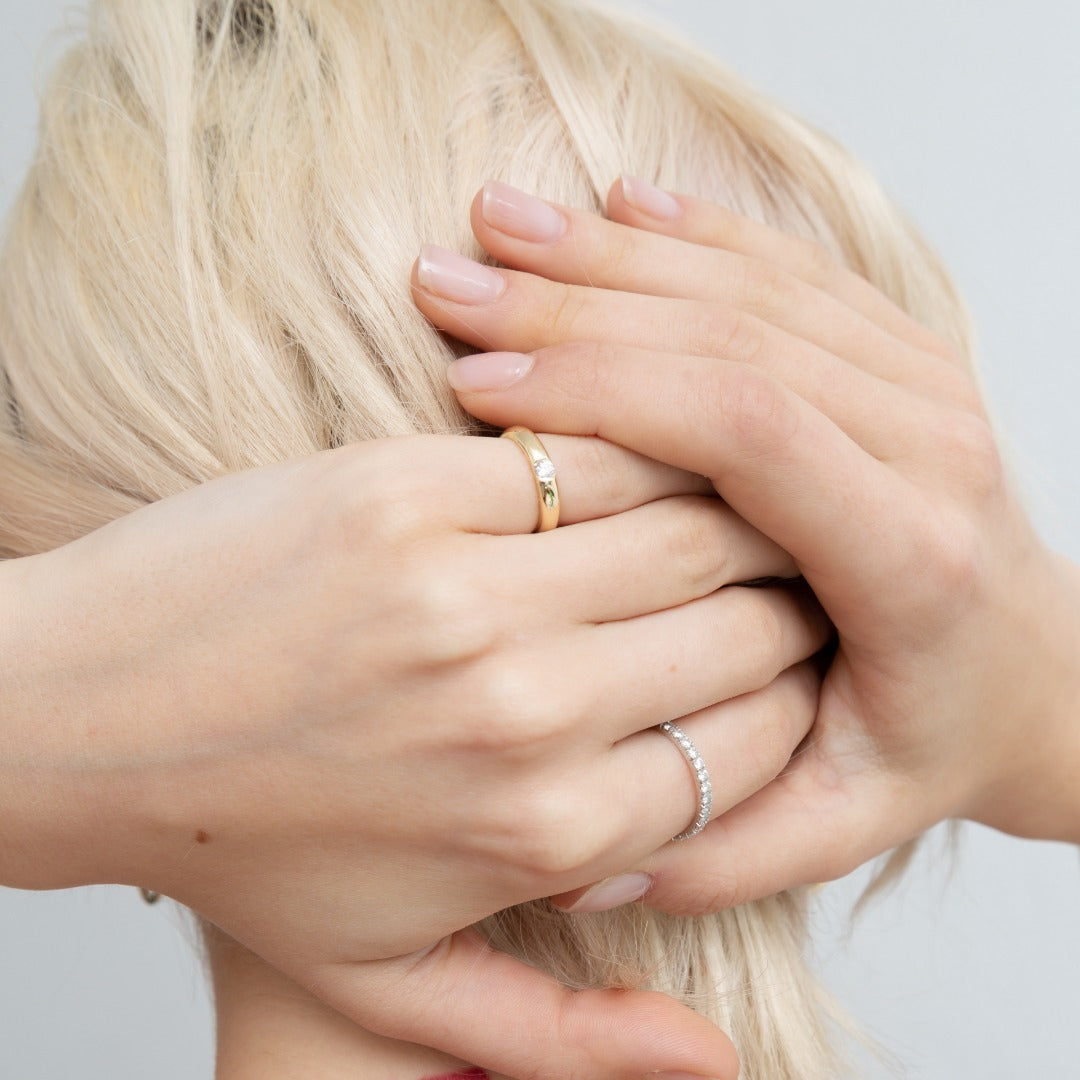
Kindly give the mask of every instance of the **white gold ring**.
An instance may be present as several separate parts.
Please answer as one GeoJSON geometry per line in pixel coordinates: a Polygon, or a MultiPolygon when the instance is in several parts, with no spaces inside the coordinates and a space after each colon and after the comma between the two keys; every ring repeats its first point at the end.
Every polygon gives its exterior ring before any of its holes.
{"type": "Polygon", "coordinates": [[[673,841],[685,840],[695,836],[703,830],[710,820],[712,805],[712,786],[707,767],[695,745],[686,733],[674,723],[665,722],[657,726],[659,730],[669,736],[678,747],[691,767],[697,787],[697,813],[688,827],[682,832],[672,838],[673,841]]]}

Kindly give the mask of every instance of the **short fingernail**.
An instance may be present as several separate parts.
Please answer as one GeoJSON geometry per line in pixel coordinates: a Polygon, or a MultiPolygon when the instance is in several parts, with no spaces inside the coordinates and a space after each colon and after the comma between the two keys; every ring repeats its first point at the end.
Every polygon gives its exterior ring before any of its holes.
{"type": "Polygon", "coordinates": [[[527,354],[508,352],[493,352],[465,356],[451,362],[447,370],[447,378],[451,387],[458,391],[492,391],[506,389],[524,377],[533,366],[533,357],[527,354]]]}
{"type": "Polygon", "coordinates": [[[492,269],[465,257],[435,245],[424,245],[418,262],[417,275],[419,283],[424,289],[452,302],[467,304],[478,304],[487,303],[497,299],[505,287],[505,279],[492,269]]]}
{"type": "Polygon", "coordinates": [[[652,886],[653,880],[650,875],[640,872],[611,877],[600,882],[589,889],[570,906],[564,910],[571,913],[582,913],[604,911],[641,899],[652,886]]]}
{"type": "Polygon", "coordinates": [[[648,182],[625,174],[621,178],[623,196],[628,205],[642,213],[659,220],[674,220],[682,214],[681,205],[673,196],[648,182]]]}
{"type": "Polygon", "coordinates": [[[516,238],[531,242],[548,243],[560,238],[566,231],[567,221],[563,214],[547,203],[531,195],[498,181],[489,181],[483,186],[482,203],[482,215],[487,225],[516,238]]]}

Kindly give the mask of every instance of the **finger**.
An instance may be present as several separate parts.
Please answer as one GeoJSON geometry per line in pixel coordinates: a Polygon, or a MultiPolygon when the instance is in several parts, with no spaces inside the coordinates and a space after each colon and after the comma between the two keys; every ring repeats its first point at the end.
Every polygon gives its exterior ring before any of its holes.
{"type": "MultiPolygon", "coordinates": [[[[530,770],[523,783],[510,785],[502,805],[512,823],[515,854],[525,872],[510,896],[533,897],[538,873],[544,877],[543,893],[560,892],[615,873],[658,848],[685,826],[689,779],[673,746],[666,757],[655,740],[651,751],[661,763],[652,773],[647,787],[659,810],[643,820],[625,794],[641,776],[643,758],[620,749],[621,740],[772,684],[781,672],[815,654],[829,638],[830,628],[805,585],[759,589],[731,587],[679,609],[599,627],[557,641],[543,635],[520,654],[475,667],[472,681],[461,684],[461,693],[475,702],[480,715],[497,718],[489,726],[508,749],[506,769],[526,759],[530,770]],[[521,694],[521,686],[535,686],[537,671],[545,674],[541,692],[521,694]]],[[[482,860],[501,855],[508,839],[505,824],[494,821],[492,830],[472,828],[469,839],[482,860]]]]}
{"type": "Polygon", "coordinates": [[[671,608],[708,595],[729,584],[767,578],[797,578],[798,571],[789,554],[755,530],[719,499],[700,496],[676,496],[661,499],[618,515],[557,530],[541,537],[499,538],[478,553],[491,588],[504,596],[520,595],[522,603],[529,603],[534,618],[546,614],[563,621],[569,618],[582,623],[612,622],[671,608]]]}
{"type": "Polygon", "coordinates": [[[620,990],[571,991],[551,977],[485,945],[475,931],[465,931],[454,935],[426,954],[385,961],[338,965],[320,970],[306,980],[316,994],[362,1026],[384,1036],[431,1046],[501,1074],[538,1080],[627,1080],[655,1073],[676,1072],[733,1080],[738,1074],[738,1060],[731,1041],[710,1022],[663,994],[620,990]]]}
{"type": "Polygon", "coordinates": [[[584,629],[551,654],[554,672],[587,669],[591,674],[587,687],[577,686],[575,695],[584,723],[579,745],[609,745],[665,721],[675,721],[710,706],[768,686],[785,669],[813,655],[827,643],[832,628],[808,589],[802,584],[759,589],[731,587],[677,608],[627,620],[584,629]]]}
{"type": "MultiPolygon", "coordinates": [[[[750,315],[880,377],[909,386],[936,385],[941,359],[890,333],[861,311],[788,269],[786,260],[699,243],[605,219],[592,213],[551,204],[498,182],[487,182],[472,205],[472,230],[486,250],[505,265],[567,284],[702,302],[750,315]],[[538,231],[535,222],[546,215],[554,228],[538,231]]],[[[815,272],[824,284],[847,281],[838,268],[815,272]]],[[[551,338],[529,344],[493,343],[488,348],[536,347],[559,339],[551,338]]],[[[783,250],[780,240],[801,243],[775,232],[770,248],[783,250]]],[[[875,297],[880,297],[863,279],[855,279],[875,297]]],[[[672,343],[674,351],[692,351],[683,343],[672,343]]],[[[890,314],[897,310],[885,302],[890,314]]]]}
{"type": "MultiPolygon", "coordinates": [[[[448,436],[421,436],[408,439],[408,456],[402,457],[402,440],[382,440],[365,444],[365,461],[379,475],[395,474],[398,478],[392,498],[403,510],[438,519],[464,531],[498,534],[531,533],[538,519],[537,495],[528,463],[518,447],[507,439],[448,436]]],[[[599,439],[542,434],[540,438],[555,467],[560,497],[560,523],[569,524],[615,514],[656,500],[683,494],[713,494],[708,480],[599,439]]]]}
{"type": "MultiPolygon", "coordinates": [[[[806,334],[790,334],[730,302],[662,295],[643,295],[631,289],[605,289],[544,278],[531,273],[487,267],[445,250],[428,245],[413,268],[413,292],[418,306],[439,328],[464,341],[488,350],[503,349],[527,350],[568,341],[589,340],[622,342],[660,350],[751,361],[764,345],[780,341],[788,349],[800,347],[801,366],[824,363],[830,352],[804,340],[806,334]],[[482,294],[461,284],[483,276],[490,286],[482,294]]],[[[861,367],[869,373],[886,379],[905,368],[893,358],[896,348],[866,348],[861,367]]],[[[836,369],[849,366],[832,355],[836,369]]],[[[821,334],[836,334],[835,327],[821,334]]],[[[777,307],[791,307],[791,301],[777,307]]]]}
{"type": "Polygon", "coordinates": [[[790,552],[813,587],[830,598],[830,614],[838,625],[896,583],[898,573],[918,572],[918,552],[906,530],[913,508],[926,500],[901,477],[864,452],[822,414],[774,380],[746,365],[671,356],[662,367],[647,352],[597,345],[581,344],[541,350],[521,363],[522,374],[508,385],[498,377],[500,360],[492,367],[487,356],[465,357],[451,365],[448,376],[465,408],[490,422],[518,421],[570,433],[594,434],[682,468],[709,476],[724,499],[743,517],[790,552]]]}
{"type": "Polygon", "coordinates": [[[638,178],[624,177],[612,184],[607,203],[610,220],[700,245],[713,247],[763,260],[838,300],[896,338],[954,365],[961,362],[943,342],[857,273],[842,264],[818,243],[791,235],[703,199],[661,191],[638,178]]]}
{"type": "Polygon", "coordinates": [[[634,865],[653,880],[647,898],[649,905],[672,913],[697,915],[728,908],[787,889],[841,878],[877,854],[912,838],[930,823],[911,802],[926,796],[881,770],[869,755],[853,754],[846,761],[816,748],[811,744],[793,758],[791,765],[776,780],[714,821],[681,851],[673,844],[634,865]]]}
{"type": "MultiPolygon", "coordinates": [[[[833,419],[858,442],[880,458],[906,452],[910,425],[901,425],[921,398],[888,382],[893,367],[886,353],[872,353],[863,371],[815,345],[730,306],[565,285],[528,274],[505,270],[497,272],[505,285],[496,299],[476,306],[463,305],[418,287],[413,291],[417,305],[443,330],[482,349],[526,351],[556,344],[587,341],[748,363],[774,376],[833,419]]],[[[424,274],[436,257],[428,256],[415,273],[432,287],[451,291],[444,278],[424,274]]]]}
{"type": "MultiPolygon", "coordinates": [[[[786,768],[792,755],[812,727],[817,710],[820,677],[814,664],[804,663],[790,667],[763,689],[711,707],[692,717],[680,719],[677,725],[689,735],[708,769],[712,789],[714,818],[761,790],[786,768]]],[[[617,791],[639,791],[650,815],[673,823],[670,835],[677,835],[697,815],[697,786],[681,754],[673,746],[656,743],[656,733],[646,732],[620,743],[610,774],[617,777],[618,787],[606,795],[614,800],[617,791]],[[674,803],[664,804],[664,796],[676,796],[674,803]],[[685,792],[679,797],[680,781],[685,792]]],[[[599,883],[551,898],[555,906],[576,912],[599,911],[639,898],[646,890],[655,888],[655,882],[642,868],[644,864],[631,864],[631,869],[599,883]]],[[[657,896],[669,902],[691,890],[700,877],[703,841],[699,835],[687,842],[667,846],[663,862],[651,858],[647,864],[666,883],[657,896]]],[[[640,820],[634,819],[633,827],[640,831],[640,820]]],[[[649,904],[657,906],[650,893],[649,904]]]]}

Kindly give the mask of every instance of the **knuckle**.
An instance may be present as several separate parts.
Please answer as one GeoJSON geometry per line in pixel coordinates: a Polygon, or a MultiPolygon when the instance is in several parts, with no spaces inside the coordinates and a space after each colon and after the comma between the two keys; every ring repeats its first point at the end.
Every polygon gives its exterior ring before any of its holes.
{"type": "Polygon", "coordinates": [[[781,700],[778,707],[788,726],[790,747],[793,752],[812,728],[816,718],[822,682],[821,673],[812,661],[804,661],[789,667],[781,676],[776,684],[781,700]]]}
{"type": "Polygon", "coordinates": [[[699,355],[717,355],[740,363],[752,364],[761,360],[764,355],[766,340],[766,326],[761,320],[740,310],[723,308],[714,306],[703,320],[700,332],[690,344],[699,355]]]}
{"type": "Polygon", "coordinates": [[[605,240],[603,257],[604,263],[603,272],[606,279],[610,281],[619,281],[636,276],[641,257],[636,232],[630,228],[616,227],[608,230],[605,240]]]}
{"type": "Polygon", "coordinates": [[[380,440],[335,452],[334,464],[322,477],[321,499],[329,508],[347,551],[354,553],[379,548],[395,550],[405,541],[432,532],[433,475],[430,468],[420,469],[409,464],[431,459],[429,451],[417,452],[429,435],[380,440]],[[393,483],[387,483],[387,476],[393,476],[393,483]]]}
{"type": "Polygon", "coordinates": [[[797,238],[794,242],[799,275],[805,282],[825,291],[829,291],[836,281],[840,268],[832,255],[819,243],[803,238],[797,238]]]}
{"type": "Polygon", "coordinates": [[[396,598],[399,610],[407,612],[412,633],[411,651],[419,665],[437,668],[468,663],[492,651],[497,639],[494,620],[480,593],[456,561],[446,567],[434,565],[418,551],[417,556],[423,559],[423,567],[406,569],[401,575],[396,598]]]}
{"type": "Polygon", "coordinates": [[[710,498],[689,496],[679,499],[679,513],[671,522],[664,546],[666,558],[677,567],[687,587],[698,597],[712,592],[724,583],[729,553],[724,544],[725,536],[722,527],[725,518],[722,505],[710,498]]]}
{"type": "Polygon", "coordinates": [[[803,875],[813,881],[823,883],[838,880],[852,874],[866,859],[865,842],[850,825],[834,824],[833,833],[815,854],[812,875],[803,875]]]}
{"type": "Polygon", "coordinates": [[[756,788],[776,778],[787,766],[794,750],[802,736],[802,729],[783,708],[781,703],[771,701],[760,709],[753,727],[753,736],[748,745],[748,763],[756,788]]]}
{"type": "Polygon", "coordinates": [[[663,909],[673,914],[698,917],[709,915],[739,906],[750,898],[740,881],[737,870],[710,866],[703,875],[697,867],[697,873],[681,876],[678,882],[672,882],[669,898],[661,901],[663,909]]]}
{"type": "Polygon", "coordinates": [[[779,450],[792,441],[797,433],[798,415],[793,405],[772,379],[752,367],[740,366],[728,371],[713,397],[718,420],[735,435],[741,448],[751,453],[779,450]]]}
{"type": "Polygon", "coordinates": [[[587,415],[608,400],[615,389],[614,374],[618,369],[619,346],[607,342],[580,340],[546,347],[537,353],[546,363],[553,362],[556,369],[556,382],[560,395],[573,405],[580,406],[587,415]]]}
{"type": "Polygon", "coordinates": [[[511,760],[537,757],[567,733],[577,719],[557,686],[550,685],[545,667],[501,656],[479,666],[469,680],[468,693],[472,706],[472,720],[468,734],[470,746],[503,755],[511,760]]]}
{"type": "Polygon", "coordinates": [[[1004,484],[1004,468],[994,435],[989,423],[981,417],[967,413],[960,413],[950,427],[948,453],[957,466],[964,488],[977,499],[981,500],[999,493],[1004,484]]]}
{"type": "Polygon", "coordinates": [[[580,869],[595,858],[596,852],[591,832],[583,826],[589,819],[586,807],[564,785],[536,784],[513,804],[514,858],[522,868],[552,880],[557,880],[580,869]]]}
{"type": "Polygon", "coordinates": [[[982,399],[974,380],[968,371],[955,363],[943,363],[933,365],[932,374],[928,376],[928,390],[933,398],[960,411],[981,417],[984,410],[982,399]]]}
{"type": "Polygon", "coordinates": [[[948,367],[967,376],[970,385],[970,378],[973,368],[973,361],[968,351],[964,349],[962,341],[951,343],[932,331],[926,330],[926,336],[920,340],[921,346],[932,356],[941,361],[948,367]]]}
{"type": "Polygon", "coordinates": [[[634,488],[634,474],[630,458],[624,450],[601,439],[589,438],[575,441],[575,474],[589,478],[590,489],[594,489],[603,505],[623,505],[634,488]]]}
{"type": "Polygon", "coordinates": [[[906,577],[912,583],[907,593],[909,620],[921,640],[930,629],[950,623],[972,607],[983,582],[985,557],[982,538],[970,522],[960,514],[938,513],[932,523],[925,525],[912,540],[909,551],[909,567],[906,577]]]}
{"type": "Polygon", "coordinates": [[[974,531],[967,528],[950,530],[937,544],[937,557],[934,564],[932,575],[939,597],[950,598],[954,603],[965,604],[976,592],[981,576],[981,545],[977,543],[974,531]]]}
{"type": "Polygon", "coordinates": [[[780,611],[769,595],[770,590],[742,590],[748,594],[741,621],[743,628],[741,636],[750,651],[747,664],[747,674],[754,674],[761,680],[775,677],[781,666],[781,654],[786,636],[786,628],[780,611]]]}
{"type": "Polygon", "coordinates": [[[558,282],[546,282],[544,287],[546,296],[541,323],[542,331],[550,340],[560,341],[576,337],[582,314],[587,304],[587,292],[576,286],[558,282]]]}
{"type": "Polygon", "coordinates": [[[770,321],[790,310],[797,298],[798,288],[796,279],[777,265],[758,259],[752,259],[745,262],[740,289],[743,301],[751,311],[770,321]]]}

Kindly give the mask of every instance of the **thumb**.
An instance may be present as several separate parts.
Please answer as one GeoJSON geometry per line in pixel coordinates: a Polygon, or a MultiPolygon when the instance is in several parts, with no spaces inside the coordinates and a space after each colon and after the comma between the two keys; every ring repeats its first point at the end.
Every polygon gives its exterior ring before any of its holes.
{"type": "MultiPolygon", "coordinates": [[[[834,747],[822,749],[814,743],[794,759],[792,766],[760,791],[712,821],[691,845],[667,845],[633,868],[651,876],[656,883],[646,896],[647,905],[672,914],[699,915],[734,907],[802,885],[831,881],[846,875],[875,856],[906,842],[936,819],[932,808],[921,817],[918,804],[932,806],[932,801],[903,775],[896,775],[853,749],[843,758],[834,747]]],[[[557,898],[563,904],[579,899],[576,893],[557,898]]]]}
{"type": "Polygon", "coordinates": [[[740,1066],[732,1043],[716,1026],[666,995],[653,992],[609,990],[572,991],[553,978],[488,946],[476,931],[465,930],[444,939],[429,951],[386,960],[336,964],[322,970],[307,985],[329,1004],[369,1030],[388,1037],[422,1044],[519,1080],[634,1080],[665,1073],[735,1080],[740,1066]]]}

